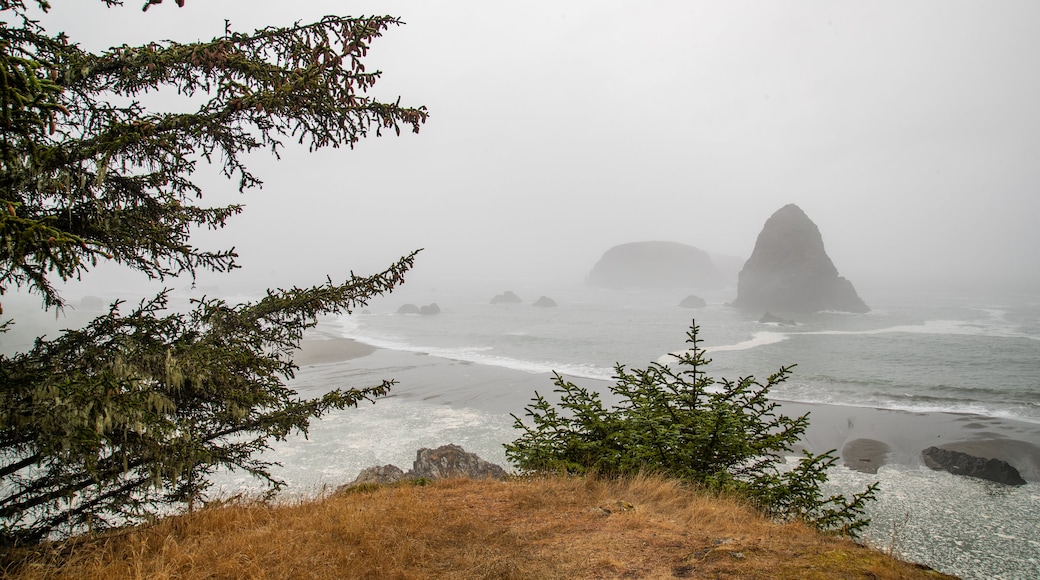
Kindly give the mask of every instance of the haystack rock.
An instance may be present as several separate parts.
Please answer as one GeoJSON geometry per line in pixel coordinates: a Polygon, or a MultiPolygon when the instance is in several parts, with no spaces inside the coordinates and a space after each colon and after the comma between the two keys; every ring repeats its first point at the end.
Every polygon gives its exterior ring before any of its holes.
{"type": "Polygon", "coordinates": [[[838,271],[825,251],[822,237],[817,227],[798,206],[789,204],[775,212],[766,222],[758,238],[753,252],[741,271],[738,280],[738,295],[731,305],[744,309],[796,312],[836,311],[860,313],[869,312],[869,308],[859,297],[850,281],[838,275],[838,271]]]}
{"type": "Polygon", "coordinates": [[[586,282],[592,286],[615,289],[630,288],[700,288],[705,289],[720,288],[725,285],[724,277],[715,266],[709,254],[695,247],[673,242],[647,241],[618,245],[607,250],[588,275],[586,282]]]}

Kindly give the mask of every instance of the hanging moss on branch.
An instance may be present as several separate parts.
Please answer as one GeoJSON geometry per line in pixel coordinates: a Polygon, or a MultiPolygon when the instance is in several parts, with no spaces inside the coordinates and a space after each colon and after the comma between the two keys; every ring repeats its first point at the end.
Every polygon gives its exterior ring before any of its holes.
{"type": "MultiPolygon", "coordinates": [[[[402,21],[394,17],[326,17],[317,22],[240,33],[230,30],[212,41],[183,44],[168,41],[118,47],[96,54],[84,50],[63,34],[51,34],[29,15],[52,7],[44,0],[0,0],[0,295],[19,288],[40,295],[45,310],[64,307],[60,285],[109,260],[158,279],[205,270],[224,272],[237,267],[235,249],[205,250],[189,243],[192,230],[220,228],[243,209],[240,205],[207,207],[194,177],[200,163],[214,164],[243,191],[262,185],[245,163],[251,154],[264,149],[277,157],[287,142],[313,150],[353,145],[364,137],[407,128],[416,133],[427,118],[427,109],[376,100],[366,94],[381,76],[363,63],[374,40],[402,21]],[[159,91],[176,92],[195,108],[187,111],[148,108],[138,99],[159,91]]],[[[236,305],[213,299],[196,300],[188,313],[168,313],[168,291],[125,312],[120,302],[82,329],[67,331],[55,339],[38,339],[30,351],[0,358],[0,544],[29,543],[58,535],[140,521],[173,506],[196,502],[208,486],[208,476],[220,469],[240,469],[278,489],[280,485],[256,453],[293,432],[306,433],[310,419],[385,395],[392,383],[336,390],[316,399],[300,399],[286,384],[296,369],[290,357],[319,315],[351,312],[400,284],[416,258],[412,252],[379,274],[301,288],[271,290],[259,301],[236,305]]],[[[119,0],[100,0],[98,11],[122,5],[119,0]]],[[[148,0],[142,8],[155,8],[162,0],[148,0]]],[[[0,333],[16,321],[0,321],[0,333]]]]}

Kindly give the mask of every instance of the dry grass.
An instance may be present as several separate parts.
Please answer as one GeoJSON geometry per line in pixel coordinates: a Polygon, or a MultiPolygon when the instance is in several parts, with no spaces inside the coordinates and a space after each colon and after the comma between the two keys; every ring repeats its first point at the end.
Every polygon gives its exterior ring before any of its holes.
{"type": "Polygon", "coordinates": [[[770,523],[735,501],[691,493],[674,482],[650,477],[614,482],[581,479],[549,478],[501,482],[460,480],[367,489],[294,505],[250,504],[208,508],[190,515],[168,518],[153,526],[41,547],[32,554],[17,554],[23,561],[4,570],[3,578],[105,579],[118,578],[181,579],[259,578],[268,579],[573,578],[934,578],[943,576],[844,540],[822,535],[800,525],[770,523]]]}

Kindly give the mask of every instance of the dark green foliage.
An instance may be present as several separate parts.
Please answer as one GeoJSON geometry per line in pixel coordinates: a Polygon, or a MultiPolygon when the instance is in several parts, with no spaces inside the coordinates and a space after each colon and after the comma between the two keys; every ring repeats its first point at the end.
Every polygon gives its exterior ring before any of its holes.
{"type": "MultiPolygon", "coordinates": [[[[199,206],[202,191],[192,179],[200,161],[215,164],[243,190],[261,185],[244,163],[250,153],[263,148],[277,156],[286,137],[314,149],[353,144],[366,135],[408,126],[417,133],[427,110],[379,102],[364,95],[381,74],[367,71],[362,61],[372,41],[399,19],[326,17],[317,23],[259,30],[186,45],[168,42],[114,48],[101,54],[87,53],[63,35],[50,35],[29,17],[24,0],[0,0],[0,292],[21,287],[42,296],[45,309],[65,304],[54,282],[75,279],[102,260],[112,260],[155,278],[236,267],[234,249],[206,251],[189,244],[193,228],[218,228],[243,208],[199,206]],[[149,110],[137,100],[140,95],[162,90],[184,95],[187,111],[149,110]]],[[[279,488],[258,452],[293,432],[306,432],[311,418],[386,394],[392,381],[361,389],[336,389],[317,399],[300,399],[285,383],[294,376],[292,354],[319,315],[352,311],[400,284],[415,260],[413,252],[379,274],[311,287],[271,291],[260,301],[235,305],[212,299],[195,300],[187,313],[168,312],[166,291],[123,314],[119,303],[81,330],[69,330],[53,340],[38,339],[31,351],[0,358],[0,544],[37,541],[53,535],[137,521],[199,498],[218,469],[241,469],[279,488]]],[[[45,0],[36,0],[29,7],[51,8],[45,0]]],[[[101,0],[105,6],[119,6],[120,0],[101,0]]],[[[0,321],[1,333],[12,321],[0,321]]],[[[147,0],[144,9],[162,2],[147,0]]]]}
{"type": "Polygon", "coordinates": [[[826,470],[837,461],[831,452],[820,455],[806,453],[793,469],[784,469],[785,459],[808,426],[808,415],[792,418],[774,413],[778,405],[766,398],[770,389],[788,379],[790,368],[782,368],[762,385],[752,377],[717,382],[703,370],[710,362],[701,348],[695,324],[688,333],[689,351],[675,356],[679,370],[653,362],[647,368],[628,371],[619,363],[610,392],[619,402],[609,408],[603,405],[600,395],[555,376],[555,385],[561,401],[555,406],[538,393],[526,412],[530,425],[514,415],[515,427],[524,434],[505,448],[508,458],[522,470],[617,476],[648,472],[662,473],[711,490],[741,493],[772,518],[799,517],[819,528],[854,536],[870,521],[863,518],[865,503],[873,498],[876,484],[849,499],[840,495],[824,498],[820,487],[826,480],[826,470]]]}
{"type": "Polygon", "coordinates": [[[50,278],[72,279],[101,260],[113,260],[158,278],[202,268],[221,271],[236,267],[232,250],[204,251],[188,243],[192,227],[220,228],[241,206],[207,207],[197,205],[202,192],[192,178],[199,160],[218,163],[225,175],[237,179],[240,190],[255,187],[261,183],[244,164],[247,154],[263,148],[277,155],[286,136],[313,149],[351,145],[372,132],[399,131],[402,123],[417,132],[427,116],[426,110],[379,102],[364,95],[382,73],[367,71],[362,61],[374,39],[401,21],[392,17],[347,18],[329,16],[313,24],[229,34],[204,43],[182,44],[167,41],[138,47],[120,46],[98,55],[86,52],[63,36],[50,36],[26,16],[20,0],[0,0],[0,15],[10,22],[0,26],[0,160],[4,164],[0,184],[0,294],[7,286],[26,287],[42,295],[48,308],[63,303],[50,278]],[[136,100],[140,95],[173,88],[194,112],[147,110],[136,100]]]}
{"type": "Polygon", "coordinates": [[[294,431],[306,432],[310,419],[387,393],[392,382],[361,389],[336,390],[316,399],[302,400],[282,382],[292,378],[295,367],[291,358],[305,328],[313,326],[316,314],[349,310],[400,283],[414,256],[409,256],[377,276],[350,279],[346,284],[273,292],[258,302],[232,306],[219,300],[203,299],[188,314],[165,314],[165,293],[121,316],[117,305],[83,329],[68,331],[53,341],[38,340],[30,352],[0,359],[0,446],[2,450],[0,516],[9,540],[37,541],[58,528],[101,527],[139,518],[164,505],[194,501],[207,486],[207,476],[221,468],[241,469],[278,487],[267,471],[271,464],[257,457],[271,439],[281,440],[294,431]]]}

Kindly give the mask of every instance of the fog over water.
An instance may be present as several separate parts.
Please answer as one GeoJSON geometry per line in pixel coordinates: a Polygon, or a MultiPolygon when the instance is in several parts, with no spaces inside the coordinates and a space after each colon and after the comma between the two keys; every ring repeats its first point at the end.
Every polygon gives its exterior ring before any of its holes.
{"type": "MultiPolygon", "coordinates": [[[[198,285],[227,293],[342,278],[350,271],[373,273],[414,248],[425,248],[409,284],[430,287],[475,279],[502,286],[538,279],[579,283],[607,247],[643,239],[675,241],[746,259],[766,218],[786,203],[797,203],[820,228],[831,259],[870,304],[872,288],[1039,289],[1040,172],[1040,3],[955,1],[843,3],[821,2],[526,2],[519,4],[340,1],[264,2],[237,0],[161,4],[142,14],[137,0],[120,9],[106,9],[98,2],[58,2],[42,22],[95,50],[165,38],[188,41],[223,35],[226,18],[237,32],[318,20],[324,14],[394,13],[407,22],[375,42],[367,65],[385,72],[373,93],[380,98],[429,107],[431,117],[420,133],[367,139],[355,147],[311,153],[289,146],[280,162],[258,152],[252,165],[266,186],[243,195],[209,168],[199,173],[207,204],[243,202],[247,211],[219,233],[201,232],[194,241],[205,248],[237,247],[243,268],[232,275],[202,274],[198,285]]],[[[130,292],[144,277],[103,266],[69,289],[69,296],[130,292]]]]}

